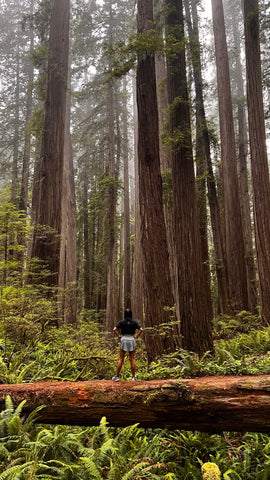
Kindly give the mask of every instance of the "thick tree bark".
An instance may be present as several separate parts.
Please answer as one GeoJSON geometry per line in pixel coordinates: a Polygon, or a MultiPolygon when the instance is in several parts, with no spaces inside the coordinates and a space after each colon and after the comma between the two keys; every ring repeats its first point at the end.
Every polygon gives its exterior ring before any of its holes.
{"type": "Polygon", "coordinates": [[[270,214],[270,192],[269,173],[266,144],[262,87],[262,82],[260,56],[259,22],[258,15],[258,2],[255,0],[244,0],[245,43],[246,49],[247,93],[250,147],[251,159],[252,181],[254,205],[255,221],[255,234],[258,268],[261,311],[262,319],[265,325],[270,323],[270,214]]]}
{"type": "Polygon", "coordinates": [[[37,257],[46,264],[50,272],[47,280],[48,286],[58,286],[59,276],[60,248],[60,239],[62,223],[62,203],[65,134],[66,116],[66,103],[68,72],[69,38],[69,22],[70,4],[69,0],[53,0],[52,5],[49,50],[49,59],[45,108],[45,115],[42,139],[40,169],[38,192],[38,201],[36,217],[37,224],[42,226],[42,233],[36,228],[34,234],[32,252],[32,257],[37,257]]]}
{"type": "Polygon", "coordinates": [[[239,193],[236,158],[235,138],[233,118],[229,68],[228,56],[224,20],[224,16],[222,0],[212,0],[213,27],[214,31],[218,92],[221,147],[222,172],[224,203],[226,256],[230,298],[232,307],[237,311],[248,309],[247,278],[245,259],[245,253],[241,215],[239,193]]]}
{"type": "Polygon", "coordinates": [[[180,325],[183,348],[196,352],[200,355],[213,348],[212,331],[212,314],[210,292],[206,285],[203,269],[199,229],[199,225],[192,148],[189,105],[186,74],[185,51],[184,47],[180,49],[179,45],[184,45],[183,16],[182,2],[177,0],[166,0],[166,39],[179,46],[176,51],[167,51],[167,73],[169,108],[169,129],[172,157],[172,179],[174,210],[174,223],[175,247],[177,267],[177,302],[180,314],[180,325]]]}
{"type": "Polygon", "coordinates": [[[111,381],[36,383],[31,384],[5,385],[0,385],[0,407],[4,410],[4,401],[7,395],[10,395],[15,405],[26,399],[24,413],[29,413],[38,406],[44,405],[44,409],[39,412],[37,421],[41,423],[54,423],[76,425],[98,425],[104,415],[111,426],[125,426],[139,422],[142,427],[196,430],[211,432],[234,431],[253,431],[269,433],[270,425],[270,375],[235,377],[237,376],[204,377],[189,379],[140,381],[134,382],[121,381],[117,384],[111,381]]]}
{"type": "MultiPolygon", "coordinates": [[[[173,350],[178,342],[178,331],[174,336],[174,330],[170,325],[170,311],[165,311],[165,307],[172,307],[174,303],[169,268],[169,259],[162,199],[162,185],[160,167],[159,144],[158,114],[156,90],[155,63],[154,54],[147,51],[146,46],[146,53],[138,57],[137,78],[138,132],[139,197],[141,220],[141,233],[144,279],[145,324],[147,328],[145,338],[147,353],[149,361],[154,360],[158,355],[173,350]],[[166,323],[166,329],[160,327],[166,323]]],[[[137,18],[139,35],[152,28],[153,18],[153,7],[152,0],[138,0],[138,13],[137,18]]]]}
{"type": "Polygon", "coordinates": [[[134,318],[138,320],[142,325],[143,319],[143,278],[142,255],[141,228],[141,221],[139,203],[139,181],[138,168],[139,170],[138,161],[138,121],[136,97],[136,82],[134,77],[133,86],[134,121],[134,153],[135,157],[134,161],[135,185],[135,233],[134,256],[131,291],[132,299],[132,309],[134,318]]]}
{"type": "MultiPolygon", "coordinates": [[[[168,246],[169,258],[169,265],[174,299],[174,303],[178,305],[177,298],[177,270],[174,239],[173,228],[173,207],[171,185],[172,158],[170,150],[164,146],[161,141],[160,150],[160,162],[161,172],[163,175],[163,194],[163,204],[168,246]]],[[[160,54],[155,56],[156,74],[157,94],[158,110],[159,128],[161,139],[166,119],[166,111],[168,107],[167,72],[166,67],[166,57],[160,54]]],[[[176,312],[177,321],[180,321],[179,308],[176,312]]]]}

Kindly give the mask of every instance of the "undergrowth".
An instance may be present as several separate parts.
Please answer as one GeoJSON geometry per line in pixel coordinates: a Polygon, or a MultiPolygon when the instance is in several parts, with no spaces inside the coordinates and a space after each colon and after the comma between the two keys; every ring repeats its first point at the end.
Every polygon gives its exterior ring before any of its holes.
{"type": "MultiPolygon", "coordinates": [[[[121,480],[135,479],[202,480],[203,464],[215,464],[221,473],[221,478],[227,480],[270,480],[270,437],[264,434],[247,433],[243,435],[225,432],[221,435],[211,435],[198,432],[155,430],[145,430],[136,425],[120,429],[111,428],[103,418],[99,427],[87,428],[34,425],[36,411],[27,421],[21,415],[23,404],[14,407],[8,397],[5,411],[0,414],[0,480],[9,479],[23,480],[34,479],[98,480],[102,479],[121,480]]],[[[33,287],[23,291],[19,287],[2,286],[0,304],[0,383],[17,383],[41,381],[68,381],[103,379],[110,379],[115,372],[119,347],[118,339],[103,333],[99,316],[96,312],[84,312],[76,326],[55,326],[56,306],[33,287]]],[[[218,317],[214,323],[215,354],[206,353],[201,359],[194,353],[179,349],[172,354],[164,355],[149,365],[142,338],[137,341],[136,359],[138,379],[175,378],[209,375],[223,375],[266,374],[270,372],[270,327],[262,327],[259,317],[244,311],[234,317],[218,317]]],[[[131,378],[129,363],[126,359],[120,378],[127,380],[131,378]]]]}
{"type": "MultiPolygon", "coordinates": [[[[0,480],[60,479],[71,480],[132,480],[201,480],[203,471],[210,465],[216,465],[215,472],[220,471],[224,480],[268,480],[270,475],[270,437],[264,434],[247,433],[243,435],[225,432],[221,435],[211,435],[199,432],[142,429],[138,424],[123,428],[112,428],[106,423],[106,418],[102,418],[99,427],[81,428],[77,427],[38,425],[34,423],[41,406],[26,419],[22,416],[23,402],[15,408],[10,398],[6,397],[6,409],[0,413],[0,480]]],[[[203,476],[212,480],[219,477],[203,476]]]]}

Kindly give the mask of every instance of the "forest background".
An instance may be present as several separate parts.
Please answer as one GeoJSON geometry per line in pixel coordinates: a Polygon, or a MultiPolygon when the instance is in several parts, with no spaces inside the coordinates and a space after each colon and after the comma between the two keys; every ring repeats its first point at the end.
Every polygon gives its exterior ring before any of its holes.
{"type": "MultiPolygon", "coordinates": [[[[30,381],[111,379],[116,366],[118,345],[111,332],[126,307],[131,307],[135,318],[144,326],[143,340],[137,347],[138,379],[228,374],[250,374],[269,373],[270,249],[270,194],[267,149],[269,134],[269,4],[246,0],[241,4],[235,1],[212,0],[212,23],[203,2],[153,2],[107,1],[29,0],[1,2],[0,65],[0,174],[1,198],[0,211],[1,337],[0,378],[2,383],[18,383],[30,381]]],[[[7,410],[1,414],[1,478],[201,478],[201,465],[209,459],[218,465],[224,478],[269,479],[269,436],[252,434],[213,436],[188,432],[145,431],[136,426],[121,430],[110,429],[103,418],[99,429],[69,429],[65,427],[38,427],[20,417],[22,405],[16,410],[7,398],[7,410]]],[[[128,365],[124,365],[122,379],[129,379],[128,365]]]]}

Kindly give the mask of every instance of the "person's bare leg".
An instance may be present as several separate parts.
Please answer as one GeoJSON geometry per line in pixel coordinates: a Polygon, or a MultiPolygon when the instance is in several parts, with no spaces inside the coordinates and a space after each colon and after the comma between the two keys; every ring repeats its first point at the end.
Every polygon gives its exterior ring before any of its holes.
{"type": "Polygon", "coordinates": [[[124,350],[120,349],[120,353],[119,360],[117,365],[116,376],[118,377],[120,373],[124,360],[125,354],[126,352],[124,350]]]}
{"type": "Polygon", "coordinates": [[[130,364],[131,368],[132,376],[135,377],[136,368],[135,361],[135,350],[131,352],[129,352],[129,356],[130,364]]]}

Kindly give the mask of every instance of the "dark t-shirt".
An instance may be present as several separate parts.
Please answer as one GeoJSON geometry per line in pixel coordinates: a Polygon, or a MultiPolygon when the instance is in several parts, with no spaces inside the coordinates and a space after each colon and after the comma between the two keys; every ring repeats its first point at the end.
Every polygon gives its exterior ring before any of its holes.
{"type": "Polygon", "coordinates": [[[116,326],[117,329],[120,330],[122,335],[131,334],[129,335],[134,335],[137,329],[139,330],[141,328],[137,321],[132,319],[126,319],[118,322],[118,323],[116,326]]]}

